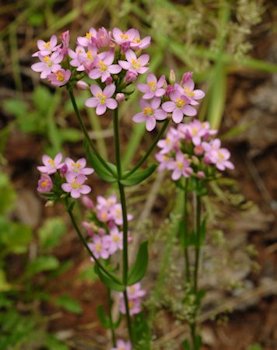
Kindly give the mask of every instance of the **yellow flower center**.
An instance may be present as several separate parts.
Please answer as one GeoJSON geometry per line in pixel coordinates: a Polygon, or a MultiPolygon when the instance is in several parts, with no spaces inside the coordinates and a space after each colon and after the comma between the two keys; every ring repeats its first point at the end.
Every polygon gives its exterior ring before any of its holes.
{"type": "Polygon", "coordinates": [[[178,98],[176,101],[176,105],[178,108],[182,108],[185,104],[186,103],[185,100],[178,98]]]}
{"type": "Polygon", "coordinates": [[[81,166],[78,162],[76,163],[72,162],[71,165],[73,169],[73,171],[78,172],[78,171],[81,167],[81,166]]]}
{"type": "Polygon", "coordinates": [[[45,180],[41,182],[40,185],[42,188],[46,188],[48,186],[48,182],[49,181],[45,180]]]}
{"type": "Polygon", "coordinates": [[[45,56],[44,58],[43,56],[43,61],[49,66],[47,67],[51,67],[53,64],[53,63],[50,58],[49,56],[45,56]]]}
{"type": "Polygon", "coordinates": [[[196,136],[198,132],[198,128],[195,128],[195,127],[191,129],[191,132],[192,136],[196,136]]]}
{"type": "Polygon", "coordinates": [[[120,38],[123,40],[128,40],[129,38],[128,34],[124,33],[122,33],[121,35],[120,33],[120,38]]]}
{"type": "Polygon", "coordinates": [[[154,92],[156,89],[156,83],[154,81],[150,81],[149,83],[148,81],[148,85],[151,91],[154,92]]]}
{"type": "Polygon", "coordinates": [[[86,54],[87,58],[87,59],[92,60],[94,59],[91,51],[89,49],[86,54]]]}
{"type": "Polygon", "coordinates": [[[95,245],[95,250],[100,253],[102,249],[102,245],[101,242],[97,242],[95,245]]]}
{"type": "Polygon", "coordinates": [[[184,87],[184,91],[187,96],[192,97],[196,94],[195,93],[187,87],[184,87]]]}
{"type": "Polygon", "coordinates": [[[133,60],[132,58],[131,63],[133,67],[133,68],[138,69],[142,66],[141,65],[139,61],[140,60],[134,59],[133,60]]]}
{"type": "Polygon", "coordinates": [[[224,154],[222,152],[218,151],[218,157],[219,161],[223,161],[225,158],[224,154]]]}
{"type": "Polygon", "coordinates": [[[105,72],[107,70],[107,66],[103,61],[99,61],[98,66],[99,64],[99,69],[103,72],[105,72]]]}
{"type": "Polygon", "coordinates": [[[49,165],[53,167],[55,166],[55,163],[53,159],[49,159],[48,162],[49,165]]]}
{"type": "Polygon", "coordinates": [[[55,74],[58,81],[63,82],[65,78],[64,73],[63,72],[59,70],[59,72],[58,70],[55,74]]]}
{"type": "Polygon", "coordinates": [[[120,237],[116,235],[115,234],[112,238],[113,242],[117,243],[118,242],[120,241],[120,237]]]}
{"type": "Polygon", "coordinates": [[[50,41],[46,42],[45,41],[44,48],[46,49],[50,49],[50,41]]]}
{"type": "Polygon", "coordinates": [[[97,97],[99,100],[100,104],[105,104],[106,102],[107,97],[102,93],[98,93],[97,96],[97,97]]]}
{"type": "Polygon", "coordinates": [[[86,39],[90,40],[92,36],[93,35],[89,32],[87,32],[85,36],[86,38],[86,39]]]}
{"type": "Polygon", "coordinates": [[[143,110],[143,114],[146,116],[152,116],[153,114],[153,109],[150,107],[145,107],[143,110]]]}
{"type": "Polygon", "coordinates": [[[71,183],[71,187],[74,189],[78,189],[82,186],[75,180],[71,183]]]}
{"type": "Polygon", "coordinates": [[[133,43],[137,43],[137,44],[141,42],[141,39],[139,38],[135,38],[133,41],[133,43]]]}
{"type": "Polygon", "coordinates": [[[182,170],[183,168],[183,163],[179,161],[175,163],[177,164],[176,165],[179,170],[182,170]]]}

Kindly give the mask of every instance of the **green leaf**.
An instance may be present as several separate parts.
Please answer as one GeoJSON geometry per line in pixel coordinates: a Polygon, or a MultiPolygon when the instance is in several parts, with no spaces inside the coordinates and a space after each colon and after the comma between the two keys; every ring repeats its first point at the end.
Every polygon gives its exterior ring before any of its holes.
{"type": "Polygon", "coordinates": [[[8,283],[6,277],[5,273],[1,268],[0,273],[0,292],[4,292],[10,290],[12,286],[8,283]]]}
{"type": "Polygon", "coordinates": [[[109,271],[109,274],[108,274],[102,269],[97,266],[97,263],[95,266],[95,271],[100,279],[109,289],[121,292],[125,289],[123,284],[118,280],[116,276],[113,276],[109,271]]]}
{"type": "Polygon", "coordinates": [[[72,128],[67,128],[65,129],[59,129],[60,139],[61,137],[62,142],[77,142],[81,140],[82,138],[82,134],[79,130],[72,128]]]}
{"type": "Polygon", "coordinates": [[[45,271],[49,271],[57,269],[59,265],[59,260],[53,256],[40,256],[34,260],[27,266],[27,270],[26,271],[27,275],[34,275],[41,272],[45,271]]]}
{"type": "Polygon", "coordinates": [[[136,349],[151,350],[152,337],[150,328],[148,322],[148,321],[144,314],[142,312],[138,314],[133,318],[133,332],[134,348],[136,349]]]}
{"type": "Polygon", "coordinates": [[[67,295],[61,295],[55,300],[55,304],[58,306],[62,307],[63,309],[72,313],[79,314],[81,314],[83,311],[79,301],[76,300],[67,295]]]}
{"type": "Polygon", "coordinates": [[[131,268],[128,277],[128,285],[132,285],[141,280],[144,276],[146,272],[148,263],[148,243],[149,242],[146,241],[142,242],[139,248],[134,265],[131,268]]]}
{"type": "Polygon", "coordinates": [[[6,214],[7,213],[12,209],[15,202],[16,197],[16,193],[7,175],[3,173],[0,173],[0,194],[1,192],[0,199],[0,215],[6,214]]]}
{"type": "Polygon", "coordinates": [[[55,336],[51,335],[47,335],[46,342],[45,341],[45,346],[46,346],[48,350],[69,350],[69,347],[65,344],[56,338],[55,336]]]}
{"type": "Polygon", "coordinates": [[[110,319],[106,313],[104,309],[103,305],[99,305],[97,308],[97,314],[99,319],[102,326],[107,329],[111,329],[113,326],[110,319]]]}
{"type": "Polygon", "coordinates": [[[183,349],[186,350],[191,350],[190,345],[188,340],[186,340],[181,344],[183,345],[183,349]]]}
{"type": "Polygon", "coordinates": [[[44,225],[39,229],[38,234],[41,246],[44,249],[50,249],[56,247],[59,243],[61,239],[61,238],[66,232],[66,226],[64,222],[61,218],[57,217],[52,217],[54,218],[47,219],[44,223],[44,225]]]}
{"type": "Polygon", "coordinates": [[[26,117],[27,110],[27,106],[26,102],[20,99],[14,98],[13,99],[9,99],[4,101],[3,104],[3,108],[6,113],[11,114],[11,115],[16,117],[20,116],[24,116],[26,117]]]}
{"type": "Polygon", "coordinates": [[[128,175],[128,172],[126,173],[120,181],[123,185],[128,186],[132,186],[138,184],[142,182],[149,177],[150,177],[157,167],[157,166],[158,165],[154,164],[149,167],[145,169],[136,171],[132,174],[128,175]]]}
{"type": "Polygon", "coordinates": [[[112,174],[112,170],[115,175],[117,173],[115,165],[108,162],[105,163],[111,168],[111,171],[108,170],[98,158],[95,153],[94,153],[90,150],[90,146],[88,144],[86,140],[85,139],[84,144],[84,145],[86,152],[87,157],[89,162],[96,172],[101,179],[107,182],[112,183],[117,181],[117,177],[112,174]]]}

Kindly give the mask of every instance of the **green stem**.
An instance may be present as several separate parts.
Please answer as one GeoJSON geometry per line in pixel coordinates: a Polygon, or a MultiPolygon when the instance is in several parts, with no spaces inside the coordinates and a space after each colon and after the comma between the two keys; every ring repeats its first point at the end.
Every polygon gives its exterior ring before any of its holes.
{"type": "Polygon", "coordinates": [[[195,257],[194,279],[194,292],[197,293],[198,291],[198,275],[199,271],[200,255],[200,239],[201,219],[201,196],[197,194],[195,194],[195,226],[196,238],[195,257]]]}
{"type": "Polygon", "coordinates": [[[169,123],[169,119],[167,119],[163,124],[163,125],[159,132],[156,136],[153,142],[149,148],[146,152],[144,156],[139,160],[132,170],[128,172],[126,178],[132,174],[139,168],[141,167],[141,166],[147,159],[152,152],[158,142],[162,136],[166,129],[169,123]]]}
{"type": "Polygon", "coordinates": [[[188,185],[189,181],[186,177],[185,181],[184,196],[184,234],[184,251],[185,265],[185,269],[186,283],[190,284],[190,265],[188,249],[188,185]]]}
{"type": "Polygon", "coordinates": [[[128,221],[126,199],[124,185],[120,182],[122,173],[121,159],[120,148],[119,123],[118,112],[118,107],[114,112],[113,124],[114,132],[114,139],[115,155],[116,163],[118,178],[117,182],[120,195],[120,199],[122,212],[123,224],[123,240],[122,269],[122,278],[125,289],[123,292],[124,297],[124,301],[126,312],[126,317],[129,336],[131,343],[133,342],[132,331],[132,326],[130,314],[128,296],[127,292],[128,272],[128,221]]]}
{"type": "Polygon", "coordinates": [[[109,302],[108,308],[109,318],[111,325],[111,331],[112,343],[113,347],[116,347],[116,338],[115,331],[113,323],[112,314],[112,302],[111,291],[108,287],[107,289],[108,293],[108,304],[109,302]]]}
{"type": "Polygon", "coordinates": [[[67,86],[67,90],[69,94],[73,107],[79,123],[83,133],[90,147],[94,152],[98,159],[110,174],[114,175],[112,170],[107,163],[102,157],[97,150],[95,146],[89,136],[88,132],[80,114],[76,101],[73,91],[73,90],[72,86],[67,86]]]}

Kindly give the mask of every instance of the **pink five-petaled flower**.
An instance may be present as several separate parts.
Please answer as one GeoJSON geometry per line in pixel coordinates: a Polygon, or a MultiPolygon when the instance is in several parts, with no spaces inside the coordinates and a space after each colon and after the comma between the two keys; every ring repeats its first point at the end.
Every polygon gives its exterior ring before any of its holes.
{"type": "Polygon", "coordinates": [[[67,172],[71,172],[75,174],[75,176],[78,175],[89,175],[93,173],[95,169],[91,168],[86,168],[86,159],[84,158],[82,158],[75,162],[70,158],[66,158],[65,161],[66,166],[67,164],[67,172]]]}
{"type": "Polygon", "coordinates": [[[137,58],[136,54],[131,50],[127,50],[126,55],[126,57],[127,61],[119,60],[119,65],[125,70],[132,72],[136,74],[144,74],[148,69],[149,68],[144,66],[148,64],[149,59],[149,55],[145,54],[144,54],[137,58]]]}
{"type": "Polygon", "coordinates": [[[149,46],[151,41],[151,37],[149,36],[146,37],[142,39],[140,38],[140,34],[138,30],[135,30],[136,33],[135,36],[130,43],[130,47],[135,50],[142,49],[140,50],[145,49],[149,46]]]}
{"type": "Polygon", "coordinates": [[[225,148],[221,148],[217,150],[216,149],[212,149],[209,154],[209,158],[212,164],[213,163],[216,167],[218,170],[223,171],[227,168],[232,169],[234,169],[234,167],[233,163],[229,161],[230,156],[230,152],[226,149],[225,148]]]}
{"type": "Polygon", "coordinates": [[[142,108],[142,112],[138,113],[133,117],[133,121],[137,123],[144,122],[146,122],[146,130],[151,131],[155,128],[157,119],[158,120],[163,120],[167,118],[167,113],[160,108],[160,99],[156,98],[150,101],[141,100],[140,104],[142,108]]]}
{"type": "Polygon", "coordinates": [[[110,243],[110,241],[109,236],[105,235],[103,236],[97,235],[95,235],[94,234],[92,243],[87,244],[94,255],[97,259],[99,258],[108,259],[110,255],[109,249],[110,243]]]}
{"type": "Polygon", "coordinates": [[[123,32],[119,29],[118,28],[114,28],[112,32],[114,40],[120,46],[128,44],[130,47],[130,43],[137,37],[137,31],[134,29],[130,29],[125,32],[123,32]]]}
{"type": "Polygon", "coordinates": [[[95,41],[97,36],[97,32],[94,28],[90,28],[89,30],[84,37],[78,37],[77,40],[78,45],[85,47],[86,47],[92,44],[93,42],[93,38],[95,41]]]}
{"type": "Polygon", "coordinates": [[[132,350],[131,343],[129,342],[130,341],[126,342],[120,339],[116,341],[116,347],[114,347],[110,350],[132,350]]]}
{"type": "MultiPolygon", "coordinates": [[[[190,72],[188,72],[184,74],[181,81],[181,93],[185,94],[189,99],[193,100],[197,100],[202,99],[205,95],[205,94],[202,90],[198,89],[194,90],[195,84],[193,80],[192,79],[192,73],[190,72]]],[[[197,104],[194,102],[192,102],[192,104],[197,104]]]]}
{"type": "Polygon", "coordinates": [[[63,154],[59,153],[55,156],[54,160],[47,155],[43,155],[42,158],[43,166],[38,166],[37,168],[41,173],[48,174],[52,174],[56,173],[57,170],[62,168],[63,166],[62,159],[62,155],[63,154]]]}
{"type": "Polygon", "coordinates": [[[128,298],[131,299],[135,299],[144,297],[146,293],[141,287],[141,285],[139,282],[135,284],[128,287],[127,286],[127,290],[128,298]]]}
{"type": "Polygon", "coordinates": [[[176,159],[169,165],[169,169],[173,170],[172,175],[172,179],[175,181],[179,179],[180,179],[181,176],[188,177],[192,174],[193,171],[191,167],[190,166],[190,162],[187,157],[183,153],[179,152],[177,153],[176,154],[176,159]]]}
{"type": "Polygon", "coordinates": [[[43,79],[47,78],[49,74],[60,69],[61,69],[61,67],[59,63],[61,62],[63,58],[60,54],[60,53],[56,51],[51,54],[51,56],[47,55],[43,57],[39,52],[38,56],[40,60],[40,62],[34,63],[31,67],[32,70],[36,72],[41,72],[40,76],[42,80],[43,79]]]}
{"type": "Polygon", "coordinates": [[[62,184],[62,188],[65,192],[70,193],[71,197],[74,198],[79,198],[81,195],[91,193],[91,188],[87,185],[83,185],[87,178],[83,175],[78,175],[71,173],[67,173],[66,176],[66,180],[67,182],[62,184]]]}
{"type": "Polygon", "coordinates": [[[110,254],[114,254],[117,250],[122,250],[123,248],[123,237],[122,232],[120,232],[116,226],[115,226],[111,228],[111,229],[108,237],[110,238],[110,242],[109,247],[110,254]]]}
{"type": "Polygon", "coordinates": [[[41,193],[46,193],[51,191],[53,187],[53,183],[49,175],[45,174],[42,174],[38,182],[38,184],[37,191],[41,193]]]}
{"type": "MultiPolygon", "coordinates": [[[[132,316],[141,312],[142,309],[141,304],[141,299],[139,298],[135,299],[129,299],[128,302],[130,314],[132,316]]],[[[119,302],[119,309],[122,314],[126,314],[126,310],[124,301],[123,296],[121,296],[119,302]]]]}
{"type": "Polygon", "coordinates": [[[90,71],[89,76],[92,79],[97,79],[101,77],[101,81],[104,82],[108,79],[107,78],[111,77],[111,74],[115,74],[119,73],[122,69],[118,64],[112,64],[114,60],[114,53],[110,51],[108,52],[103,52],[98,55],[98,59],[96,63],[94,68],[90,71]]]}
{"type": "Polygon", "coordinates": [[[53,86],[62,86],[66,84],[69,80],[71,75],[71,71],[69,70],[65,70],[61,68],[61,69],[49,74],[47,77],[50,82],[53,86]]]}
{"type": "Polygon", "coordinates": [[[57,45],[57,39],[56,35],[52,35],[49,41],[46,42],[42,40],[38,40],[37,43],[37,44],[39,51],[36,52],[31,56],[36,57],[40,54],[42,56],[47,56],[51,54],[51,53],[55,51],[60,47],[58,46],[57,45]]]}
{"type": "Polygon", "coordinates": [[[118,104],[117,105],[117,101],[113,98],[111,98],[113,95],[116,89],[115,84],[111,84],[107,86],[106,86],[102,92],[101,88],[97,85],[91,85],[90,89],[92,94],[95,97],[92,97],[86,100],[85,104],[87,107],[94,108],[96,107],[96,114],[99,115],[103,115],[106,111],[107,108],[112,109],[116,109],[118,104]]]}
{"type": "Polygon", "coordinates": [[[179,123],[182,122],[184,115],[187,116],[195,116],[197,112],[196,111],[193,107],[189,105],[190,101],[187,97],[181,94],[177,91],[172,92],[170,96],[171,101],[164,102],[162,105],[162,109],[167,112],[171,113],[172,111],[172,118],[175,123],[179,123]]]}
{"type": "Polygon", "coordinates": [[[159,141],[157,145],[161,148],[161,154],[169,153],[169,152],[173,150],[177,150],[180,146],[180,133],[174,128],[170,128],[166,135],[166,138],[159,141]]]}
{"type": "Polygon", "coordinates": [[[147,82],[148,83],[144,84],[141,83],[137,85],[139,91],[140,91],[144,94],[142,98],[145,99],[151,99],[155,97],[161,98],[164,95],[166,91],[164,87],[166,83],[165,76],[161,76],[159,80],[158,81],[156,77],[154,74],[150,73],[147,77],[147,82]]]}

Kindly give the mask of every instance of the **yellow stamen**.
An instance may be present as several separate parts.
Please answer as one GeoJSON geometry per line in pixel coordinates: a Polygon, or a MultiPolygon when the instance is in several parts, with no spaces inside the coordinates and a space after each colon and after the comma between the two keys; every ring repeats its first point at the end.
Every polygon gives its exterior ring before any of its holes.
{"type": "Polygon", "coordinates": [[[176,162],[176,165],[179,170],[182,170],[183,168],[183,163],[179,161],[180,162],[176,162]]]}
{"type": "Polygon", "coordinates": [[[50,41],[46,42],[45,41],[44,48],[46,49],[50,49],[50,41]]]}
{"type": "Polygon", "coordinates": [[[102,93],[98,93],[97,96],[97,97],[99,100],[100,104],[105,104],[106,102],[107,97],[102,93]]]}
{"type": "Polygon", "coordinates": [[[86,54],[87,58],[87,59],[91,60],[95,59],[94,58],[91,51],[89,49],[86,54]]]}
{"type": "Polygon", "coordinates": [[[86,39],[90,40],[92,36],[93,35],[89,32],[87,32],[85,36],[86,38],[86,39]]]}
{"type": "Polygon", "coordinates": [[[133,60],[132,58],[131,63],[133,67],[133,68],[138,69],[142,66],[141,65],[139,61],[140,60],[134,59],[133,60]]]}
{"type": "Polygon", "coordinates": [[[55,74],[58,81],[63,82],[65,79],[64,73],[63,72],[59,70],[59,72],[58,70],[55,74]]]}
{"type": "Polygon", "coordinates": [[[107,66],[103,61],[99,61],[98,66],[99,64],[99,69],[103,72],[105,72],[107,70],[107,66]]]}
{"type": "Polygon", "coordinates": [[[47,161],[50,166],[54,167],[55,165],[55,163],[53,159],[50,159],[47,161]]]}
{"type": "Polygon", "coordinates": [[[121,35],[120,33],[120,38],[123,40],[128,40],[129,38],[128,34],[122,33],[121,35]]]}
{"type": "Polygon", "coordinates": [[[143,110],[143,114],[146,116],[152,116],[153,114],[153,109],[150,107],[145,107],[143,110]]]}
{"type": "Polygon", "coordinates": [[[184,87],[184,91],[187,96],[192,97],[196,94],[195,93],[187,87],[184,87]]]}
{"type": "Polygon", "coordinates": [[[74,189],[78,189],[82,186],[75,180],[71,183],[71,187],[74,189]]]}
{"type": "Polygon", "coordinates": [[[154,81],[150,81],[149,83],[148,81],[148,85],[151,91],[154,92],[156,89],[156,83],[154,81]]]}
{"type": "Polygon", "coordinates": [[[186,103],[185,100],[179,98],[177,99],[176,100],[176,105],[178,108],[182,108],[186,103]]]}

